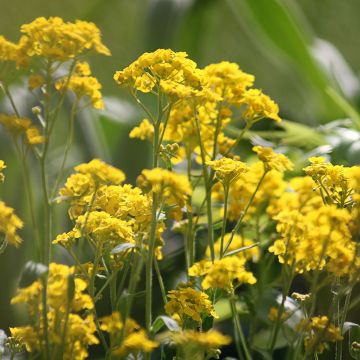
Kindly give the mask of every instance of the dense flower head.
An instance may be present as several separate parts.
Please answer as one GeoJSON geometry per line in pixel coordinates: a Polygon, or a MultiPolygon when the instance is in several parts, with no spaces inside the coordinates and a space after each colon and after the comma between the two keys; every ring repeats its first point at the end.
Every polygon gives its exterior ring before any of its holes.
{"type": "Polygon", "coordinates": [[[247,88],[253,85],[254,80],[254,76],[246,73],[241,70],[237,64],[226,61],[221,61],[223,62],[208,65],[203,69],[206,76],[205,81],[208,87],[213,91],[217,93],[221,100],[230,103],[240,103],[243,99],[244,94],[247,88]]]}
{"type": "Polygon", "coordinates": [[[250,89],[245,92],[244,97],[244,102],[247,106],[244,112],[243,116],[247,122],[256,122],[264,118],[268,118],[278,122],[282,121],[278,114],[279,112],[279,108],[277,104],[268,96],[262,93],[262,91],[257,89],[250,89]]]}
{"type": "Polygon", "coordinates": [[[295,210],[290,210],[284,209],[273,217],[277,222],[277,230],[281,236],[268,250],[278,257],[280,263],[284,263],[295,266],[295,270],[300,273],[317,269],[322,269],[326,266],[327,270],[339,276],[347,275],[353,270],[352,267],[355,254],[355,245],[351,239],[351,234],[348,227],[351,217],[347,210],[323,205],[315,210],[310,208],[302,208],[295,210]]]}
{"type": "Polygon", "coordinates": [[[192,188],[186,176],[179,174],[160,168],[156,168],[149,170],[145,169],[138,178],[137,181],[140,187],[146,189],[160,197],[163,202],[169,206],[173,206],[175,205],[180,208],[184,207],[188,203],[188,198],[192,193],[192,188]]]}
{"type": "Polygon", "coordinates": [[[103,211],[92,211],[78,217],[76,223],[76,229],[85,235],[91,236],[98,246],[108,246],[113,247],[122,242],[134,242],[134,235],[132,229],[131,224],[126,221],[114,217],[103,211]]]}
{"type": "Polygon", "coordinates": [[[190,267],[188,272],[190,276],[203,277],[201,285],[204,290],[211,288],[217,288],[226,290],[232,292],[234,289],[234,285],[238,286],[242,284],[252,284],[256,283],[256,279],[253,274],[245,269],[245,259],[234,256],[229,256],[212,262],[207,260],[203,260],[190,267]]]}
{"type": "MultiPolygon", "coordinates": [[[[192,330],[185,330],[181,332],[175,332],[171,333],[171,340],[177,345],[184,346],[195,345],[199,347],[203,350],[204,349],[208,350],[212,349],[216,349],[225,345],[230,344],[231,340],[230,336],[226,336],[217,331],[213,329],[207,332],[199,332],[192,330]]],[[[194,349],[196,353],[199,349],[194,349]]]]}
{"type": "Polygon", "coordinates": [[[197,70],[195,62],[187,58],[186,52],[175,52],[169,49],[159,49],[153,52],[142,54],[139,58],[123,70],[115,72],[114,79],[120,85],[129,86],[134,88],[139,91],[146,93],[152,91],[157,86],[161,88],[162,92],[169,95],[169,97],[179,97],[181,98],[195,95],[197,90],[201,88],[201,77],[200,70],[197,70]]]}
{"type": "Polygon", "coordinates": [[[144,118],[140,124],[132,129],[129,135],[130,138],[137,138],[141,140],[148,140],[152,141],[154,133],[154,126],[150,123],[148,119],[144,118]]]}
{"type": "Polygon", "coordinates": [[[335,204],[341,207],[350,207],[354,204],[352,197],[354,190],[350,186],[347,174],[350,168],[345,168],[344,166],[334,165],[331,163],[326,161],[324,157],[311,157],[309,160],[311,164],[303,169],[306,174],[312,177],[324,199],[326,203],[335,204]]]}
{"type": "Polygon", "coordinates": [[[224,157],[218,160],[208,161],[206,164],[212,168],[215,172],[215,176],[223,183],[228,185],[239,177],[239,175],[248,172],[248,166],[244,163],[240,161],[231,159],[226,157],[224,157]]]}
{"type": "Polygon", "coordinates": [[[318,353],[322,353],[325,348],[325,344],[328,342],[335,342],[339,341],[343,339],[340,328],[335,325],[330,323],[330,321],[327,316],[316,316],[309,319],[303,319],[297,326],[297,330],[305,333],[304,341],[305,349],[307,350],[311,350],[318,353]]]}
{"type": "Polygon", "coordinates": [[[175,290],[170,290],[168,293],[169,302],[165,305],[165,309],[166,313],[172,316],[178,317],[182,324],[186,318],[190,318],[199,323],[201,323],[203,317],[212,317],[217,318],[218,316],[215,311],[211,301],[206,293],[196,290],[190,287],[182,286],[175,290]]]}
{"type": "Polygon", "coordinates": [[[7,40],[4,36],[0,35],[0,62],[15,62],[17,66],[17,67],[22,66],[24,66],[28,64],[28,57],[24,53],[22,50],[22,46],[24,42],[23,40],[20,40],[19,43],[14,43],[7,40]]]}
{"type": "MultiPolygon", "coordinates": [[[[249,202],[256,189],[259,182],[263,175],[264,171],[263,164],[259,161],[248,166],[249,170],[244,173],[239,175],[237,179],[230,186],[228,206],[228,219],[235,222],[240,216],[249,202]]],[[[283,173],[276,171],[269,171],[266,175],[257,191],[245,218],[244,221],[251,221],[251,215],[254,214],[261,204],[265,204],[273,198],[277,198],[284,191],[286,184],[283,179],[283,173]]],[[[213,196],[222,202],[224,197],[222,186],[217,186],[217,183],[213,188],[213,196]]]]}
{"type": "MultiPolygon", "coordinates": [[[[95,335],[96,327],[93,316],[85,312],[93,309],[94,305],[90,296],[85,293],[88,285],[86,281],[79,277],[75,273],[75,268],[60,264],[52,263],[49,266],[46,291],[46,301],[47,307],[46,311],[47,323],[47,327],[46,331],[50,345],[56,346],[60,344],[66,325],[66,335],[64,347],[64,354],[63,358],[69,360],[73,358],[80,359],[84,359],[88,357],[87,349],[89,345],[97,344],[99,341],[95,335]]],[[[18,339],[21,343],[25,344],[26,348],[29,352],[41,352],[43,344],[41,340],[45,335],[43,316],[43,288],[44,284],[41,280],[37,280],[29,286],[24,288],[20,288],[15,296],[11,301],[12,304],[26,304],[32,323],[33,324],[10,329],[12,336],[18,339]]]]}
{"type": "Polygon", "coordinates": [[[141,352],[149,353],[159,346],[157,342],[149,339],[144,329],[142,329],[133,319],[127,319],[124,330],[124,338],[121,340],[121,331],[124,327],[124,325],[119,312],[114,312],[110,315],[102,318],[100,328],[104,331],[109,333],[110,335],[112,346],[112,356],[117,357],[123,357],[132,354],[137,354],[141,352]]]}
{"type": "Polygon", "coordinates": [[[17,231],[23,227],[23,223],[19,217],[15,213],[14,209],[10,207],[6,206],[5,202],[0,201],[0,234],[4,235],[6,240],[8,243],[17,247],[21,244],[22,240],[18,234],[17,231]]]}
{"type": "Polygon", "coordinates": [[[64,77],[57,81],[55,85],[56,89],[62,92],[68,90],[72,91],[75,95],[78,100],[84,98],[88,98],[93,108],[98,109],[104,109],[104,104],[100,90],[101,90],[102,86],[96,78],[92,76],[88,76],[72,75],[69,80],[69,77],[64,77]]]}
{"type": "Polygon", "coordinates": [[[259,146],[254,146],[253,151],[257,154],[260,161],[262,161],[267,169],[275,170],[280,172],[284,172],[286,170],[291,170],[293,169],[293,165],[292,163],[285,155],[274,152],[272,148],[270,148],[259,146]]]}
{"type": "Polygon", "coordinates": [[[22,47],[28,56],[41,56],[54,61],[65,61],[72,59],[88,50],[94,50],[99,53],[105,55],[110,55],[110,52],[101,40],[101,35],[100,31],[94,23],[84,21],[76,20],[75,23],[65,22],[60,17],[51,17],[47,19],[43,17],[39,17],[30,23],[21,26],[21,31],[23,35],[22,47]]]}

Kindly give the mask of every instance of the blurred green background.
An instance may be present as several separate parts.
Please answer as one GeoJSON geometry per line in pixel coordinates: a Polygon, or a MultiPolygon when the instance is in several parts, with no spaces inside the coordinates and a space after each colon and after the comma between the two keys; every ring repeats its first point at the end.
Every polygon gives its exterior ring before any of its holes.
{"type": "MultiPolygon", "coordinates": [[[[68,21],[81,19],[95,22],[102,31],[104,43],[112,50],[112,57],[93,56],[90,60],[94,74],[103,85],[107,108],[104,113],[86,112],[79,115],[76,127],[76,141],[72,149],[67,171],[69,173],[72,165],[98,156],[125,170],[131,183],[142,169],[148,165],[148,148],[146,144],[128,139],[128,130],[144,117],[134,106],[124,90],[117,87],[112,79],[114,71],[125,67],[142,53],[162,47],[185,51],[201,66],[224,60],[237,62],[243,70],[256,75],[255,86],[261,88],[280,105],[282,118],[292,121],[281,129],[272,129],[270,140],[281,138],[288,139],[287,146],[306,150],[329,143],[331,147],[322,150],[331,151],[334,160],[347,164],[358,164],[360,157],[359,135],[360,123],[359,109],[360,33],[360,0],[354,0],[219,0],[26,0],[1,0],[0,33],[12,41],[18,41],[20,25],[40,16],[59,16],[68,21]]],[[[8,304],[15,291],[22,266],[31,257],[29,252],[30,232],[25,226],[22,236],[25,240],[20,249],[8,248],[0,260],[0,328],[6,329],[18,323],[21,317],[8,304]]],[[[0,156],[8,165],[5,184],[1,185],[0,196],[8,204],[17,209],[17,213],[29,224],[23,180],[8,138],[0,128],[0,156]]],[[[51,155],[49,171],[54,171],[67,134],[60,118],[51,155]]],[[[26,87],[20,77],[12,89],[24,116],[31,113],[31,107],[35,105],[25,94],[26,87]]],[[[58,206],[59,220],[55,225],[54,233],[67,230],[66,209],[58,206]]],[[[6,111],[6,103],[0,103],[0,111],[6,111]]],[[[36,185],[37,170],[34,163],[33,170],[36,185]]],[[[66,122],[66,111],[62,118],[66,122]]]]}

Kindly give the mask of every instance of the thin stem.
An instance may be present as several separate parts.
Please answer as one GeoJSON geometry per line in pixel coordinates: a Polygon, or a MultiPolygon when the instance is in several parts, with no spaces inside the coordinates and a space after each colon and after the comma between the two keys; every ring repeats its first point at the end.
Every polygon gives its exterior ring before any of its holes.
{"type": "Polygon", "coordinates": [[[237,348],[238,354],[240,359],[244,359],[242,352],[243,351],[245,356],[245,360],[251,360],[252,358],[248,349],[242,329],[240,320],[236,307],[236,301],[234,296],[233,295],[230,299],[230,304],[235,328],[235,332],[237,336],[240,343],[236,342],[237,344],[237,348]],[[241,348],[238,348],[239,345],[241,345],[241,348]],[[242,347],[242,351],[241,350],[242,347]]]}
{"type": "Polygon", "coordinates": [[[231,233],[230,239],[228,241],[226,245],[223,253],[225,254],[231,244],[232,241],[234,237],[238,232],[242,224],[242,222],[248,211],[265,177],[268,172],[268,170],[264,169],[264,172],[257,185],[246,206],[244,210],[241,214],[240,217],[231,233]]]}
{"type": "Polygon", "coordinates": [[[156,258],[154,258],[154,265],[155,269],[158,279],[159,284],[162,297],[164,304],[164,306],[167,302],[166,291],[162,276],[160,270],[158,262],[156,258]]]}
{"type": "Polygon", "coordinates": [[[205,184],[206,196],[207,213],[208,227],[208,245],[210,249],[212,263],[215,259],[214,242],[214,234],[212,222],[212,213],[211,192],[211,188],[206,163],[206,159],[205,150],[202,142],[201,131],[199,123],[196,114],[196,109],[194,109],[194,113],[195,123],[197,130],[197,134],[200,147],[201,158],[202,162],[202,170],[205,184]]]}
{"type": "Polygon", "coordinates": [[[229,184],[224,183],[223,185],[224,191],[224,210],[222,226],[221,233],[220,253],[220,258],[222,258],[224,253],[223,251],[224,249],[224,238],[226,230],[227,218],[228,203],[229,189],[229,184]]]}

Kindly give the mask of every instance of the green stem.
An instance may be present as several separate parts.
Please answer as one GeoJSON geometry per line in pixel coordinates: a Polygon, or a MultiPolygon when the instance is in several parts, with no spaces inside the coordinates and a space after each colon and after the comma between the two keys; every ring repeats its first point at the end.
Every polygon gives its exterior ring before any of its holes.
{"type": "Polygon", "coordinates": [[[248,349],[242,329],[240,320],[236,307],[236,301],[234,296],[233,295],[230,299],[230,303],[234,324],[235,328],[235,332],[238,338],[239,342],[239,344],[237,340],[237,349],[240,360],[244,358],[242,353],[243,350],[245,357],[246,360],[251,360],[252,358],[248,349]],[[240,347],[238,348],[239,345],[241,345],[241,349],[240,347]],[[241,350],[242,347],[242,351],[241,350]]]}
{"type": "Polygon", "coordinates": [[[220,260],[223,256],[224,252],[223,253],[224,247],[224,238],[226,230],[227,218],[228,203],[229,189],[229,185],[225,183],[223,184],[224,192],[224,211],[222,225],[221,234],[220,253],[220,260]]]}
{"type": "Polygon", "coordinates": [[[240,217],[231,233],[230,239],[228,241],[226,245],[223,253],[225,254],[231,244],[232,241],[234,237],[238,232],[242,224],[242,222],[248,211],[265,177],[268,172],[265,168],[264,172],[257,185],[246,206],[244,210],[241,214],[240,217]]]}
{"type": "Polygon", "coordinates": [[[158,262],[156,258],[154,258],[154,264],[155,270],[157,275],[160,288],[162,297],[163,298],[164,306],[167,302],[166,291],[162,276],[160,270],[158,262]]]}

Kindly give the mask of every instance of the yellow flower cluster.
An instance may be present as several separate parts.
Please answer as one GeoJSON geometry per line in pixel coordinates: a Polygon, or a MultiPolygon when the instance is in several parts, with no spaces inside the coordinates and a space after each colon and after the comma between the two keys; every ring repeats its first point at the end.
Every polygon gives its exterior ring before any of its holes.
{"type": "Polygon", "coordinates": [[[190,287],[180,287],[176,290],[170,290],[167,295],[170,300],[165,306],[165,310],[168,315],[173,316],[180,319],[181,324],[183,324],[186,318],[190,318],[199,323],[201,323],[204,317],[212,317],[217,318],[218,316],[215,311],[212,303],[208,295],[203,292],[194,289],[190,287]]]}
{"type": "Polygon", "coordinates": [[[199,332],[192,330],[185,330],[181,332],[173,332],[169,335],[170,339],[177,347],[182,359],[193,359],[198,360],[206,358],[212,358],[216,353],[217,357],[219,355],[219,351],[215,351],[219,348],[231,343],[231,338],[213,329],[206,332],[199,332]]]}
{"type": "Polygon", "coordinates": [[[16,232],[23,227],[23,223],[19,217],[15,214],[14,209],[7,206],[4,202],[0,201],[0,234],[4,234],[5,238],[8,243],[17,247],[21,244],[22,240],[16,232]]]}
{"type": "Polygon", "coordinates": [[[357,167],[349,168],[337,167],[335,170],[333,165],[324,163],[323,159],[311,159],[312,164],[304,170],[310,174],[318,186],[319,191],[314,192],[314,182],[309,176],[292,178],[285,192],[278,195],[278,198],[273,197],[268,207],[267,211],[277,223],[277,230],[281,237],[268,250],[278,257],[279,261],[295,267],[296,271],[300,273],[325,267],[330,272],[338,276],[350,275],[355,272],[359,265],[356,260],[357,246],[351,237],[355,230],[357,211],[350,211],[341,207],[341,202],[346,208],[346,201],[327,201],[323,192],[325,188],[334,189],[340,186],[356,197],[359,191],[354,182],[355,188],[351,188],[350,183],[345,174],[350,176],[358,171],[357,167]]]}
{"type": "Polygon", "coordinates": [[[148,353],[154,350],[159,344],[155,341],[149,339],[144,329],[142,329],[133,319],[126,319],[125,327],[119,312],[113,312],[112,314],[101,319],[101,330],[109,333],[111,341],[112,357],[125,357],[131,354],[137,355],[140,352],[148,353]]]}
{"type": "Polygon", "coordinates": [[[55,87],[58,91],[63,92],[69,90],[73,91],[78,101],[84,97],[89,98],[92,106],[96,109],[104,109],[104,105],[101,92],[100,91],[102,87],[100,83],[95,77],[91,76],[91,71],[89,65],[86,63],[79,63],[75,70],[75,74],[71,75],[70,78],[66,76],[60,79],[56,82],[55,87]]]}
{"type": "MultiPolygon", "coordinates": [[[[70,176],[67,180],[64,188],[60,189],[60,195],[70,200],[69,216],[75,220],[75,227],[70,232],[58,235],[53,243],[67,247],[71,247],[80,236],[88,236],[96,245],[99,251],[108,251],[122,243],[132,243],[141,248],[147,248],[147,242],[151,226],[152,197],[148,194],[144,194],[141,189],[130,185],[120,185],[125,179],[123,172],[97,159],[75,167],[77,173],[70,176]]],[[[161,258],[161,249],[163,242],[161,235],[164,229],[163,221],[159,221],[156,230],[156,241],[155,252],[157,257],[161,258]]]]}
{"type": "MultiPolygon", "coordinates": [[[[230,186],[229,194],[228,217],[230,221],[236,221],[244,210],[252,197],[264,173],[263,162],[257,162],[248,166],[249,170],[245,173],[239,175],[236,180],[230,186]]],[[[286,184],[283,180],[283,176],[282,172],[274,171],[269,171],[266,175],[256,193],[248,210],[245,221],[251,220],[251,214],[255,214],[260,205],[265,203],[274,197],[276,197],[283,193],[286,186],[286,184]]],[[[213,197],[222,202],[224,197],[222,186],[215,185],[213,188],[213,197]]]]}
{"type": "Polygon", "coordinates": [[[240,161],[224,157],[220,159],[212,161],[208,161],[206,164],[212,168],[215,172],[215,176],[225,185],[230,185],[234,181],[242,174],[248,172],[248,166],[244,163],[240,161]]]}
{"type": "Polygon", "coordinates": [[[199,277],[203,277],[201,284],[203,289],[206,290],[210,288],[219,289],[223,289],[230,292],[234,292],[234,284],[235,288],[243,284],[252,284],[256,283],[256,279],[253,274],[245,269],[245,259],[234,256],[228,256],[213,262],[206,260],[202,260],[190,267],[188,272],[190,276],[199,277]]]}
{"type": "Polygon", "coordinates": [[[30,145],[30,146],[39,144],[44,143],[46,139],[41,133],[38,127],[32,124],[31,120],[27,118],[20,118],[15,115],[0,114],[0,123],[8,132],[12,136],[16,139],[22,137],[24,143],[30,145]]]}
{"type": "MultiPolygon", "coordinates": [[[[87,349],[89,345],[97,344],[100,341],[95,337],[96,326],[92,315],[80,315],[86,310],[92,310],[94,305],[90,296],[84,292],[88,285],[84,280],[76,276],[74,268],[59,264],[51,263],[49,267],[46,295],[46,303],[48,307],[46,311],[47,323],[47,327],[46,331],[50,343],[54,348],[63,346],[64,354],[64,359],[84,359],[88,357],[87,349]]],[[[44,293],[42,281],[38,280],[27,287],[19,289],[16,296],[11,301],[12,304],[26,304],[33,323],[34,324],[10,329],[12,336],[19,339],[26,347],[29,352],[39,352],[43,350],[43,345],[42,340],[45,334],[43,314],[43,302],[42,297],[44,293]]]]}
{"type": "MultiPolygon", "coordinates": [[[[224,61],[216,64],[212,64],[201,69],[183,52],[175,52],[169,49],[160,49],[150,53],[145,53],[122,71],[117,71],[114,76],[115,81],[120,85],[131,88],[133,93],[137,91],[146,93],[151,92],[160,97],[165,93],[167,101],[163,108],[163,112],[168,113],[164,135],[164,141],[180,143],[183,148],[181,155],[189,159],[192,153],[196,152],[198,162],[213,160],[218,153],[227,154],[238,141],[225,136],[224,130],[230,122],[234,111],[238,113],[244,105],[243,119],[249,128],[254,123],[264,118],[280,121],[278,114],[278,106],[266,95],[256,89],[248,89],[253,85],[254,76],[247,74],[241,70],[237,64],[224,61]],[[202,157],[198,156],[203,152],[202,157]]],[[[146,122],[135,131],[137,137],[147,140],[151,133],[151,129],[146,122]]]]}
{"type": "Polygon", "coordinates": [[[257,153],[259,160],[263,162],[267,170],[275,170],[280,172],[284,172],[286,170],[292,170],[293,166],[292,162],[284,155],[275,153],[272,148],[268,148],[260,146],[255,146],[254,148],[253,146],[253,151],[257,153]]]}
{"type": "Polygon", "coordinates": [[[138,126],[133,128],[130,133],[129,136],[131,138],[137,138],[141,140],[148,140],[152,141],[152,140],[154,133],[154,129],[153,125],[149,122],[149,120],[145,118],[138,126]]]}
{"type": "Polygon", "coordinates": [[[5,162],[2,160],[0,160],[0,182],[3,182],[5,178],[4,173],[3,175],[3,171],[6,167],[5,162]]]}
{"type": "Polygon", "coordinates": [[[353,189],[349,187],[349,181],[346,172],[349,172],[349,169],[338,165],[334,165],[329,162],[325,163],[325,158],[321,157],[313,157],[309,159],[311,164],[304,169],[305,173],[313,178],[318,187],[319,191],[327,203],[332,204],[336,204],[341,207],[349,207],[353,205],[352,195],[353,193],[353,189]]]}
{"type": "Polygon", "coordinates": [[[144,169],[136,181],[140,187],[159,197],[163,203],[169,206],[175,207],[172,211],[172,215],[177,218],[181,216],[181,210],[188,202],[188,198],[191,196],[192,192],[191,186],[186,176],[179,174],[160,168],[155,168],[150,170],[144,169]]]}
{"type": "Polygon", "coordinates": [[[333,324],[331,324],[327,316],[318,316],[308,319],[303,319],[297,326],[297,330],[305,332],[304,343],[306,350],[311,350],[318,353],[322,353],[325,348],[325,344],[328,342],[335,342],[339,341],[343,339],[340,328],[333,324]]]}

